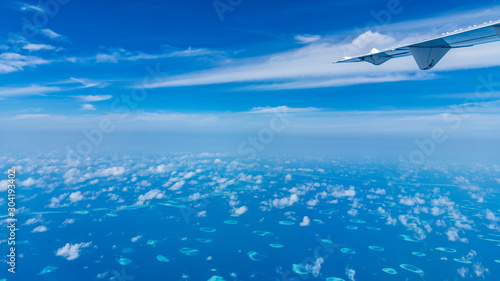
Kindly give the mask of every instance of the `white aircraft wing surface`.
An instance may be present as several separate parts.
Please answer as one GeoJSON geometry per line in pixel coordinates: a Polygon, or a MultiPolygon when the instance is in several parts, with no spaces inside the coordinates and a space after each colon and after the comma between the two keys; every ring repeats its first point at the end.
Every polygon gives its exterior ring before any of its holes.
{"type": "Polygon", "coordinates": [[[500,40],[500,21],[490,22],[477,26],[472,26],[468,28],[445,33],[436,37],[406,44],[393,48],[380,51],[374,49],[368,54],[355,57],[345,57],[343,60],[332,62],[335,63],[356,62],[365,61],[375,65],[379,65],[393,58],[412,55],[418,66],[421,70],[428,70],[435,66],[439,61],[450,49],[457,48],[469,47],[474,45],[488,43],[500,40]]]}

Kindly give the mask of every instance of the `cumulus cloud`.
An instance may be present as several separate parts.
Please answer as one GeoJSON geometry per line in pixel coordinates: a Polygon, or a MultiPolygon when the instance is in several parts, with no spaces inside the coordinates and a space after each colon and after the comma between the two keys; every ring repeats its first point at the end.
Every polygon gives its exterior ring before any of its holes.
{"type": "Polygon", "coordinates": [[[125,168],[123,167],[113,167],[105,169],[104,169],[97,171],[96,170],[95,176],[104,177],[115,176],[119,176],[124,174],[125,172],[125,168]]]}
{"type": "Polygon", "coordinates": [[[57,197],[52,197],[50,201],[49,208],[56,208],[68,206],[68,204],[61,204],[61,201],[67,197],[68,195],[68,193],[63,193],[65,194],[62,194],[57,197]]]}
{"type": "Polygon", "coordinates": [[[318,277],[320,273],[321,268],[321,264],[325,261],[324,260],[322,257],[318,257],[320,258],[317,258],[312,268],[311,272],[313,276],[314,277],[318,277]]]}
{"type": "Polygon", "coordinates": [[[142,236],[141,235],[137,235],[137,236],[131,238],[131,242],[135,242],[134,243],[138,241],[138,240],[142,238],[142,236]]]}
{"type": "Polygon", "coordinates": [[[164,195],[162,191],[158,189],[153,189],[155,190],[151,190],[144,194],[139,196],[137,201],[136,204],[137,205],[144,205],[145,202],[154,199],[159,199],[163,198],[164,195]]]}
{"type": "Polygon", "coordinates": [[[170,187],[169,186],[169,190],[175,191],[181,189],[182,187],[185,183],[185,181],[179,181],[175,183],[170,187]]]}
{"type": "Polygon", "coordinates": [[[490,270],[481,265],[481,263],[477,262],[473,265],[474,270],[474,274],[475,273],[477,277],[482,277],[484,278],[485,276],[489,271],[490,270]]]}
{"type": "Polygon", "coordinates": [[[288,197],[286,197],[279,199],[274,199],[272,202],[272,206],[275,207],[282,208],[286,206],[291,206],[296,202],[298,201],[298,196],[295,194],[293,194],[288,197]]]}
{"type": "Polygon", "coordinates": [[[299,223],[300,226],[308,226],[310,224],[310,220],[308,216],[304,216],[302,222],[299,223]]]}
{"type": "Polygon", "coordinates": [[[348,189],[344,189],[342,186],[338,186],[332,191],[331,195],[335,197],[354,197],[356,194],[355,188],[354,186],[350,186],[348,189]]]}
{"type": "Polygon", "coordinates": [[[345,273],[348,277],[350,281],[355,281],[355,273],[356,273],[354,269],[347,267],[346,266],[345,273]]]}
{"type": "Polygon", "coordinates": [[[386,225],[396,225],[398,220],[395,218],[393,218],[390,216],[387,217],[386,225]]]}
{"type": "Polygon", "coordinates": [[[432,209],[431,207],[431,214],[435,216],[438,216],[444,213],[444,211],[437,207],[433,207],[432,209]]]}
{"type": "Polygon", "coordinates": [[[88,247],[91,245],[91,241],[86,243],[72,244],[68,243],[63,247],[58,249],[56,253],[57,256],[61,256],[67,259],[68,260],[73,260],[79,257],[81,249],[84,248],[88,247]]]}
{"type": "Polygon", "coordinates": [[[424,200],[418,197],[404,196],[406,197],[401,198],[399,203],[408,206],[413,206],[417,204],[424,204],[425,202],[424,200]]]}
{"type": "Polygon", "coordinates": [[[249,209],[245,206],[241,206],[241,207],[233,209],[232,212],[232,216],[239,216],[246,212],[249,209]]]}
{"type": "Polygon", "coordinates": [[[34,178],[30,177],[24,181],[20,182],[20,184],[21,186],[30,187],[33,185],[38,183],[38,181],[33,179],[34,178]]]}
{"type": "Polygon", "coordinates": [[[469,241],[465,238],[460,238],[458,232],[459,231],[455,228],[453,227],[449,229],[448,230],[446,233],[447,236],[449,241],[456,241],[458,240],[462,242],[466,243],[469,241]]]}
{"type": "Polygon", "coordinates": [[[80,201],[84,199],[84,197],[81,192],[82,191],[78,191],[74,192],[69,195],[69,198],[72,204],[73,203],[80,201]]]}

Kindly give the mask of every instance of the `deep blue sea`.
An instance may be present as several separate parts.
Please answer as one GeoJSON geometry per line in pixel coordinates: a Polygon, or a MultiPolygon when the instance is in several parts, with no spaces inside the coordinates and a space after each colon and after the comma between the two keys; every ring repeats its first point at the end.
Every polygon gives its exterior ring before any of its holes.
{"type": "MultiPolygon", "coordinates": [[[[2,170],[15,166],[17,173],[17,189],[16,274],[8,273],[6,264],[0,275],[0,280],[236,280],[328,280],[500,280],[500,167],[492,164],[430,162],[403,172],[399,162],[376,159],[354,159],[330,157],[304,157],[280,156],[257,159],[241,159],[222,154],[116,154],[96,155],[75,165],[68,165],[64,154],[42,153],[33,155],[2,157],[2,170]]],[[[0,246],[3,262],[7,261],[7,194],[3,191],[0,203],[3,210],[0,246]]],[[[0,180],[0,190],[6,191],[8,175],[3,171],[4,178],[0,180]]]]}

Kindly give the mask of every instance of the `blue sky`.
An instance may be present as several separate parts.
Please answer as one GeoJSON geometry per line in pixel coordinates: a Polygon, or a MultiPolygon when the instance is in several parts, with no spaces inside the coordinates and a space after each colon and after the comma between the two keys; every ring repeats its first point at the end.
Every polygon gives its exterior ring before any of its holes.
{"type": "Polygon", "coordinates": [[[331,65],[331,61],[350,55],[366,53],[374,47],[381,49],[491,20],[498,20],[500,9],[499,1],[435,1],[431,4],[421,1],[276,1],[95,1],[61,0],[56,8],[43,7],[36,1],[3,1],[0,5],[0,89],[2,129],[8,132],[0,140],[15,147],[61,148],[75,145],[82,137],[82,130],[95,128],[103,118],[111,118],[117,129],[104,140],[102,147],[148,146],[163,150],[165,142],[171,150],[222,150],[235,151],[238,144],[266,127],[275,113],[285,109],[291,121],[284,132],[280,132],[270,146],[307,151],[310,146],[317,152],[350,150],[356,151],[370,143],[380,143],[388,151],[397,144],[403,154],[414,146],[414,139],[427,137],[434,128],[445,128],[457,147],[468,147],[470,143],[489,141],[491,146],[498,138],[498,83],[479,99],[471,100],[482,79],[500,82],[498,52],[499,42],[452,51],[431,71],[420,71],[411,57],[390,61],[378,67],[363,63],[331,65]],[[115,104],[125,105],[124,97],[145,92],[145,97],[127,104],[125,117],[115,104]],[[474,111],[470,117],[456,110],[472,103],[474,111]],[[455,128],[449,113],[464,122],[455,128]],[[388,13],[390,5],[395,5],[397,12],[388,13]],[[32,22],[40,26],[27,28],[32,22]],[[159,71],[153,78],[148,73],[159,71]],[[360,141],[360,146],[349,145],[360,141]]]}

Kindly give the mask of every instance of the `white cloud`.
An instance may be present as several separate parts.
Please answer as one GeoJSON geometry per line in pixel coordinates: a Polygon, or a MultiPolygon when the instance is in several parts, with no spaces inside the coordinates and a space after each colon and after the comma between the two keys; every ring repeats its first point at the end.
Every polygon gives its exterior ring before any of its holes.
{"type": "Polygon", "coordinates": [[[72,224],[76,221],[73,219],[65,219],[65,221],[60,225],[64,226],[68,224],[72,224]]]}
{"type": "MultiPolygon", "coordinates": [[[[47,93],[56,92],[62,90],[58,87],[51,87],[35,85],[30,85],[32,86],[20,87],[0,87],[0,98],[5,97],[30,96],[28,95],[42,95],[47,93]]],[[[1,65],[1,60],[0,63],[1,65]]]]}
{"type": "Polygon", "coordinates": [[[76,191],[78,192],[74,192],[69,195],[69,198],[72,204],[73,203],[80,201],[84,199],[84,197],[81,193],[81,191],[76,191]]]}
{"type": "Polygon", "coordinates": [[[32,233],[35,233],[44,232],[48,230],[48,228],[42,225],[40,226],[38,226],[32,230],[32,233]]]}
{"type": "Polygon", "coordinates": [[[291,174],[287,174],[285,177],[285,181],[291,181],[292,179],[292,178],[291,174]]]}
{"type": "Polygon", "coordinates": [[[26,56],[16,53],[2,53],[0,56],[0,74],[24,70],[24,67],[31,66],[35,66],[43,64],[48,64],[49,61],[33,56],[26,56]]]}
{"type": "Polygon", "coordinates": [[[119,176],[124,174],[125,172],[125,168],[121,167],[110,167],[112,168],[108,168],[96,171],[95,175],[100,177],[119,176]]]}
{"type": "Polygon", "coordinates": [[[129,61],[146,60],[167,58],[176,57],[193,57],[197,56],[218,55],[223,55],[224,52],[212,50],[204,48],[193,48],[189,47],[184,50],[173,50],[171,49],[159,54],[149,54],[141,52],[131,52],[126,50],[122,48],[108,48],[108,52],[99,53],[95,57],[89,58],[82,58],[77,60],[83,61],[91,59],[96,61],[98,63],[116,63],[120,61],[129,61]]]}
{"type": "Polygon", "coordinates": [[[39,31],[45,36],[51,39],[58,39],[62,38],[62,35],[59,34],[50,29],[46,28],[42,29],[39,31]]]}
{"type": "Polygon", "coordinates": [[[451,16],[447,15],[416,20],[392,23],[374,28],[357,31],[352,31],[333,34],[322,38],[316,35],[298,35],[294,38],[305,45],[297,48],[255,57],[235,59],[224,66],[183,74],[164,77],[161,81],[152,82],[146,86],[151,88],[164,87],[175,87],[230,83],[252,83],[254,89],[272,90],[287,89],[329,87],[363,83],[372,83],[435,78],[434,73],[462,69],[491,67],[500,65],[499,61],[491,60],[498,52],[499,42],[475,46],[471,48],[452,49],[433,70],[428,72],[420,71],[412,57],[408,57],[391,60],[379,66],[375,66],[368,63],[348,63],[332,65],[331,61],[347,56],[366,54],[373,48],[381,50],[418,39],[426,38],[462,27],[466,27],[470,23],[481,23],[487,18],[493,17],[500,12],[498,7],[478,10],[469,10],[463,13],[455,13],[451,16]]]}
{"type": "Polygon", "coordinates": [[[274,199],[272,202],[272,206],[275,207],[281,208],[289,206],[291,206],[296,202],[298,202],[298,196],[295,194],[293,194],[288,197],[286,197],[279,199],[274,199]]]}
{"type": "Polygon", "coordinates": [[[325,261],[324,260],[322,257],[318,257],[320,258],[317,258],[312,268],[311,272],[313,276],[314,277],[318,277],[320,273],[321,268],[321,264],[325,261]]]}
{"type": "MultiPolygon", "coordinates": [[[[252,89],[273,89],[296,88],[327,87],[339,85],[357,84],[364,79],[368,83],[391,80],[396,81],[403,79],[421,79],[421,76],[396,75],[400,70],[414,71],[416,66],[403,60],[404,67],[397,65],[380,69],[376,73],[372,72],[375,66],[350,64],[336,65],[331,64],[332,58],[336,56],[342,56],[342,50],[354,49],[354,44],[359,44],[359,40],[347,44],[331,43],[324,41],[311,43],[300,48],[270,55],[236,61],[233,65],[186,74],[167,77],[161,81],[156,81],[145,86],[149,88],[189,86],[241,82],[253,82],[252,89]],[[280,80],[278,84],[268,82],[280,80]]],[[[377,33],[368,32],[360,37],[366,45],[380,46],[389,45],[395,40],[391,37],[377,33]]]]}
{"type": "Polygon", "coordinates": [[[37,119],[50,117],[53,115],[47,114],[20,114],[15,116],[11,119],[18,120],[33,119],[37,119]]]}
{"type": "Polygon", "coordinates": [[[42,220],[38,217],[34,217],[36,218],[31,218],[27,220],[24,224],[27,225],[35,224],[36,223],[42,220]]]}
{"type": "Polygon", "coordinates": [[[141,235],[137,235],[137,236],[131,238],[131,242],[135,242],[134,243],[138,241],[138,240],[142,238],[142,236],[141,235]]]}
{"type": "Polygon", "coordinates": [[[8,187],[8,185],[10,185],[9,181],[7,180],[0,180],[0,192],[2,192],[7,191],[8,187]]]}
{"type": "Polygon", "coordinates": [[[465,238],[460,238],[458,232],[459,231],[455,228],[453,227],[449,229],[448,230],[446,233],[447,236],[449,241],[453,241],[453,242],[458,240],[462,242],[466,243],[469,241],[465,238]]]}
{"type": "Polygon", "coordinates": [[[216,54],[222,54],[221,52],[208,49],[204,48],[194,48],[188,47],[187,49],[178,51],[174,51],[167,54],[167,56],[174,57],[185,57],[198,56],[216,54]]]}
{"type": "Polygon", "coordinates": [[[20,182],[21,187],[22,186],[29,187],[37,183],[39,181],[32,179],[34,178],[30,177],[24,181],[20,182]]]}
{"type": "Polygon", "coordinates": [[[315,42],[321,39],[321,36],[317,35],[297,35],[294,37],[299,43],[303,44],[307,44],[310,43],[315,42]]]}
{"type": "Polygon", "coordinates": [[[241,207],[233,209],[232,212],[232,216],[239,216],[246,212],[249,209],[245,206],[241,206],[241,207]]]}
{"type": "Polygon", "coordinates": [[[136,204],[137,205],[142,205],[147,201],[154,199],[159,199],[163,198],[164,195],[162,191],[158,189],[153,189],[155,190],[151,190],[144,194],[139,196],[137,201],[136,204]]]}
{"type": "Polygon", "coordinates": [[[347,215],[348,214],[352,216],[356,216],[358,214],[358,210],[356,209],[351,209],[347,211],[347,215]]]}
{"type": "Polygon", "coordinates": [[[116,55],[102,54],[97,54],[95,58],[96,62],[99,63],[103,63],[101,62],[108,63],[117,63],[118,61],[118,57],[117,59],[116,55]]]}
{"type": "Polygon", "coordinates": [[[46,13],[44,9],[39,6],[35,5],[31,5],[26,3],[22,3],[21,7],[20,8],[21,11],[33,11],[42,13],[46,13]]]}
{"type": "MultiPolygon", "coordinates": [[[[444,117],[451,108],[444,106],[425,109],[399,109],[352,111],[337,111],[327,108],[302,114],[292,114],[293,120],[286,127],[285,135],[317,136],[354,137],[366,136],[368,133],[378,137],[411,137],[413,142],[415,134],[427,135],[438,127],[447,131],[449,127],[455,124],[444,117]]],[[[15,126],[18,131],[39,127],[56,128],[60,130],[78,128],[82,130],[99,123],[102,118],[111,118],[116,124],[131,130],[149,131],[158,130],[164,131],[194,129],[198,132],[223,133],[231,132],[234,136],[243,133],[247,134],[257,132],[264,126],[269,126],[270,120],[268,114],[249,114],[248,110],[239,112],[211,112],[198,114],[175,112],[131,112],[128,120],[121,120],[119,114],[107,113],[95,114],[91,116],[71,115],[62,116],[56,115],[39,115],[23,114],[10,117],[0,118],[4,124],[12,123],[12,119],[16,119],[15,126]],[[241,126],[242,122],[248,126],[241,126]]],[[[500,134],[499,130],[491,130],[491,127],[500,126],[500,104],[490,104],[477,108],[474,113],[469,115],[461,128],[453,133],[458,137],[471,136],[487,140],[498,139],[500,134]]],[[[440,204],[453,204],[453,202],[444,202],[443,197],[431,200],[431,208],[440,204]]],[[[278,120],[277,126],[281,126],[283,121],[278,120]]],[[[281,142],[280,137],[275,140],[281,142]]],[[[242,136],[240,140],[246,138],[242,136]]]]}
{"type": "Polygon", "coordinates": [[[487,209],[486,208],[485,215],[486,219],[487,219],[493,222],[498,221],[500,220],[500,219],[495,216],[495,215],[491,210],[487,209]]]}
{"type": "Polygon", "coordinates": [[[64,200],[68,195],[68,193],[63,193],[65,194],[62,194],[57,197],[52,197],[50,201],[51,202],[49,206],[47,207],[51,208],[55,208],[64,207],[68,205],[66,204],[60,204],[62,200],[64,200]]]}
{"type": "Polygon", "coordinates": [[[301,221],[299,225],[302,226],[308,226],[310,224],[310,220],[308,216],[304,216],[303,219],[302,223],[301,221]]]}
{"type": "Polygon", "coordinates": [[[291,113],[310,112],[317,111],[320,109],[312,107],[302,108],[293,108],[286,106],[278,106],[276,107],[255,107],[253,108],[249,111],[247,113],[259,114],[280,113],[291,113]]]}
{"type": "Polygon", "coordinates": [[[175,183],[170,187],[169,186],[169,190],[175,191],[181,189],[182,187],[185,183],[185,181],[179,181],[175,183]]]}
{"type": "Polygon", "coordinates": [[[438,216],[444,213],[444,210],[441,210],[441,209],[437,207],[433,207],[431,210],[431,214],[435,216],[438,216]]]}
{"type": "MultiPolygon", "coordinates": [[[[72,89],[78,89],[96,87],[102,88],[107,86],[110,84],[104,82],[89,80],[91,79],[82,78],[78,78],[70,77],[69,80],[58,82],[61,84],[72,84],[77,83],[83,85],[79,87],[69,88],[72,89]]],[[[104,100],[108,99],[112,97],[111,95],[86,95],[88,96],[83,95],[81,96],[76,96],[74,97],[80,98],[84,101],[90,101],[88,102],[104,100]],[[93,99],[98,99],[96,100],[93,99]]]]}
{"type": "Polygon", "coordinates": [[[355,188],[354,186],[350,186],[348,189],[344,189],[343,186],[338,186],[332,191],[331,195],[335,197],[354,197],[356,194],[355,188]]]}
{"type": "Polygon", "coordinates": [[[460,267],[457,271],[458,274],[463,278],[465,277],[468,272],[468,269],[467,269],[463,267],[461,269],[460,267]]]}
{"type": "Polygon", "coordinates": [[[83,110],[96,110],[95,106],[91,104],[83,104],[81,108],[83,110]]]}
{"type": "Polygon", "coordinates": [[[474,269],[474,273],[475,273],[477,277],[484,277],[489,271],[490,270],[481,265],[481,263],[477,262],[473,265],[474,269]]]}
{"type": "Polygon", "coordinates": [[[73,260],[79,257],[80,253],[80,250],[83,248],[89,247],[91,243],[92,242],[90,242],[86,243],[72,244],[68,243],[63,247],[58,249],[56,253],[57,256],[61,256],[67,259],[68,260],[73,260]]]}
{"type": "Polygon", "coordinates": [[[425,203],[426,202],[422,199],[418,197],[404,196],[406,197],[401,198],[399,203],[408,206],[413,206],[416,204],[420,204],[420,205],[425,203]]]}
{"type": "Polygon", "coordinates": [[[45,44],[37,44],[29,43],[24,46],[23,45],[23,49],[27,50],[31,52],[32,51],[49,50],[54,50],[55,48],[54,46],[45,44]]]}
{"type": "Polygon", "coordinates": [[[395,218],[393,218],[390,216],[387,217],[386,225],[396,225],[398,220],[395,218]]]}
{"type": "Polygon", "coordinates": [[[95,102],[107,100],[111,99],[114,96],[110,95],[82,95],[78,96],[74,96],[84,102],[95,102]]]}
{"type": "Polygon", "coordinates": [[[356,273],[354,269],[347,267],[346,266],[345,273],[348,277],[350,281],[355,281],[355,273],[356,273]]]}

